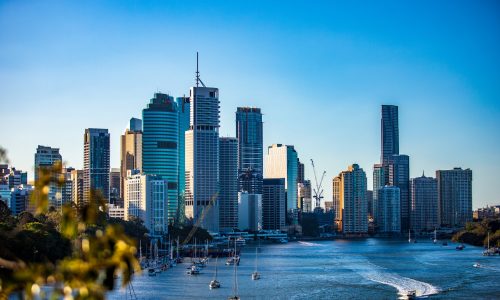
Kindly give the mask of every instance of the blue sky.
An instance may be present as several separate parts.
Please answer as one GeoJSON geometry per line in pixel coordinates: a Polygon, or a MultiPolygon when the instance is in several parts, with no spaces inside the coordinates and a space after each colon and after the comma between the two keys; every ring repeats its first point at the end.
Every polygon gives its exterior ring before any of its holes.
{"type": "Polygon", "coordinates": [[[500,168],[500,5],[498,1],[341,1],[89,1],[0,1],[0,103],[2,123],[0,145],[7,148],[12,165],[32,172],[35,148],[38,144],[59,147],[64,160],[78,169],[83,165],[83,131],[89,127],[108,128],[112,136],[112,167],[119,167],[119,136],[127,126],[129,117],[140,117],[142,109],[157,90],[177,96],[188,94],[194,79],[196,50],[200,52],[200,70],[204,83],[220,88],[221,112],[221,136],[235,136],[234,113],[237,106],[260,106],[264,113],[264,144],[282,143],[295,145],[300,157],[307,165],[306,176],[312,178],[309,159],[314,157],[318,170],[327,170],[326,197],[331,198],[331,178],[352,163],[357,163],[367,171],[370,189],[372,168],[380,156],[380,104],[397,104],[400,111],[400,152],[410,155],[411,176],[434,175],[436,169],[448,169],[457,166],[473,169],[473,207],[500,203],[500,195],[496,190],[500,168]]]}

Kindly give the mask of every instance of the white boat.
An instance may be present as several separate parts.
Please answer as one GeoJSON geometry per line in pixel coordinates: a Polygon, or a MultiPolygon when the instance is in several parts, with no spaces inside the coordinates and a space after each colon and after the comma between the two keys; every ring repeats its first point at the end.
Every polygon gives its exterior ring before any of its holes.
{"type": "Polygon", "coordinates": [[[231,265],[235,264],[239,265],[240,259],[240,257],[238,255],[234,254],[234,256],[229,257],[226,261],[226,265],[231,265]]]}
{"type": "MultiPolygon", "coordinates": [[[[238,291],[237,272],[237,263],[234,263],[234,270],[233,277],[234,275],[233,290],[233,295],[229,297],[228,296],[228,300],[240,300],[240,298],[238,295],[238,291]]],[[[236,260],[236,241],[235,239],[234,252],[234,256],[236,260]]],[[[238,260],[239,262],[239,257],[238,260]]]]}
{"type": "Polygon", "coordinates": [[[200,274],[200,270],[196,265],[192,265],[190,269],[187,272],[188,275],[198,275],[200,274]]]}
{"type": "Polygon", "coordinates": [[[435,228],[434,232],[434,236],[433,243],[436,244],[437,240],[437,233],[435,228]]]}
{"type": "Polygon", "coordinates": [[[475,263],[474,265],[473,263],[473,267],[478,268],[482,267],[481,266],[479,263],[475,263]]]}
{"type": "Polygon", "coordinates": [[[256,246],[256,251],[255,266],[255,270],[252,274],[252,280],[259,280],[260,278],[260,274],[257,269],[258,263],[258,249],[256,246]]]}
{"type": "Polygon", "coordinates": [[[215,269],[214,279],[209,283],[209,288],[212,289],[220,288],[220,283],[217,279],[218,262],[218,258],[216,258],[215,269]]]}
{"type": "Polygon", "coordinates": [[[284,238],[282,238],[278,240],[278,242],[284,244],[284,243],[288,243],[288,239],[284,238]]]}
{"type": "Polygon", "coordinates": [[[485,256],[489,256],[495,254],[491,251],[490,250],[490,243],[489,232],[488,230],[487,241],[487,248],[484,252],[483,250],[483,255],[485,256]]]}
{"type": "Polygon", "coordinates": [[[411,232],[412,231],[408,230],[409,233],[408,242],[411,243],[411,232]]]}
{"type": "Polygon", "coordinates": [[[408,291],[406,294],[406,299],[411,300],[417,299],[416,292],[415,290],[410,290],[412,291],[408,291]]]}

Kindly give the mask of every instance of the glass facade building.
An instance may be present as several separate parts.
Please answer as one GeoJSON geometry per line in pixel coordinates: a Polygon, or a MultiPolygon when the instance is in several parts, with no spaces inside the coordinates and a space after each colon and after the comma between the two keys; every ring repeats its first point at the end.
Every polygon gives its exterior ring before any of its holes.
{"type": "Polygon", "coordinates": [[[84,139],[84,159],[83,182],[83,202],[88,203],[91,190],[92,191],[100,191],[106,200],[109,200],[109,182],[110,160],[110,135],[107,129],[100,129],[90,128],[85,130],[84,139]]]}
{"type": "Polygon", "coordinates": [[[399,136],[398,113],[398,106],[390,105],[382,105],[381,130],[381,163],[385,163],[391,156],[399,154],[399,136]]]}
{"type": "Polygon", "coordinates": [[[226,137],[221,137],[219,140],[219,180],[220,184],[219,199],[219,223],[220,231],[231,232],[234,228],[238,228],[238,141],[236,138],[226,137]]]}
{"type": "Polygon", "coordinates": [[[177,215],[178,205],[178,163],[179,159],[178,144],[178,129],[179,125],[178,120],[177,106],[172,97],[166,94],[156,93],[142,113],[143,121],[142,146],[142,168],[144,174],[156,175],[168,182],[168,203],[167,207],[169,223],[173,223],[177,215]]]}
{"type": "Polygon", "coordinates": [[[177,97],[176,100],[178,115],[179,132],[178,137],[178,155],[179,159],[178,168],[178,175],[179,173],[178,182],[179,199],[178,202],[178,218],[179,222],[183,222],[185,218],[185,191],[186,187],[185,174],[185,135],[187,130],[189,130],[190,122],[190,97],[177,97]]]}

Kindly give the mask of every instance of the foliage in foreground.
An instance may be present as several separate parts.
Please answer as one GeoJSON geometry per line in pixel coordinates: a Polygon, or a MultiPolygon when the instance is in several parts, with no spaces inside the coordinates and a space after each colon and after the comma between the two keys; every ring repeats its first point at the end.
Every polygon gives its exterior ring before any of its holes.
{"type": "Polygon", "coordinates": [[[103,213],[106,204],[103,197],[98,193],[90,192],[89,203],[80,208],[69,205],[63,206],[60,213],[48,209],[48,193],[50,184],[62,185],[63,181],[61,173],[62,164],[57,164],[52,167],[39,169],[39,179],[35,184],[35,189],[32,195],[31,204],[36,210],[35,216],[25,212],[13,218],[5,205],[0,206],[0,274],[0,299],[7,299],[10,294],[17,292],[29,299],[40,296],[44,298],[42,287],[49,287],[51,297],[63,296],[67,299],[103,299],[106,292],[115,288],[114,275],[121,275],[123,287],[129,282],[133,273],[141,270],[135,256],[136,250],[135,243],[124,231],[124,226],[118,222],[108,223],[103,213]]]}

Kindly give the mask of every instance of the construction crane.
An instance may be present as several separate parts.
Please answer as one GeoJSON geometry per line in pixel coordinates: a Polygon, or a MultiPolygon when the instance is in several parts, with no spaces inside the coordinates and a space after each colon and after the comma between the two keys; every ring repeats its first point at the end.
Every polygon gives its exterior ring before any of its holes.
{"type": "Polygon", "coordinates": [[[313,188],[314,195],[313,198],[315,199],[316,205],[315,210],[320,209],[321,199],[323,199],[323,194],[322,183],[326,173],[326,171],[323,171],[321,178],[319,182],[318,181],[317,175],[313,159],[311,159],[311,164],[312,164],[315,181],[315,188],[313,188]]]}

